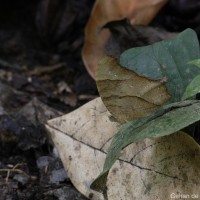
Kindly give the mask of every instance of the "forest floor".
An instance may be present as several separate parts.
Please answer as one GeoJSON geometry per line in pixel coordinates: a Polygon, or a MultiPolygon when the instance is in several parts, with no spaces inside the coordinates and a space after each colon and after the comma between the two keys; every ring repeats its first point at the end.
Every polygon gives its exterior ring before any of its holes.
{"type": "MultiPolygon", "coordinates": [[[[73,186],[69,179],[56,150],[48,137],[43,124],[49,119],[71,112],[85,103],[97,97],[98,93],[95,82],[89,75],[84,66],[81,56],[81,51],[84,40],[84,29],[92,8],[93,0],[72,1],[68,0],[55,2],[46,0],[42,1],[38,0],[32,0],[28,3],[24,0],[15,1],[11,0],[2,0],[0,8],[0,200],[70,200],[86,200],[73,186]],[[49,5],[51,9],[46,9],[49,5]]],[[[200,5],[187,7],[189,5],[174,5],[174,1],[170,1],[170,4],[165,7],[151,25],[160,27],[172,32],[178,32],[188,27],[194,28],[199,36],[200,28],[198,9],[199,10],[200,5]],[[189,11],[185,8],[190,8],[189,11]]],[[[196,1],[192,1],[194,5],[196,1]]]]}

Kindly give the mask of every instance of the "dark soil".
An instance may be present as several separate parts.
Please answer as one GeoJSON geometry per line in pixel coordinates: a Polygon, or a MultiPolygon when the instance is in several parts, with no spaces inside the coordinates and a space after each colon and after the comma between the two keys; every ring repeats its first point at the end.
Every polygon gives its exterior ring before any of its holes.
{"type": "Polygon", "coordinates": [[[0,118],[0,200],[46,200],[54,199],[81,200],[85,199],[72,185],[65,171],[56,151],[47,138],[47,134],[42,123],[49,119],[71,111],[88,101],[97,96],[97,92],[95,83],[87,73],[81,59],[81,50],[83,43],[84,31],[84,27],[90,13],[93,1],[89,0],[74,1],[62,0],[53,1],[45,0],[28,1],[22,0],[17,1],[9,0],[6,1],[2,0],[0,8],[0,118]]]}
{"type": "MultiPolygon", "coordinates": [[[[89,16],[94,0],[28,0],[2,0],[0,3],[0,200],[82,200],[86,199],[74,188],[67,175],[59,158],[58,153],[49,139],[43,124],[47,120],[71,111],[77,108],[97,96],[98,94],[94,80],[90,77],[86,71],[81,58],[81,51],[84,39],[84,28],[89,16]]],[[[178,32],[188,27],[193,28],[197,33],[200,38],[200,13],[198,12],[200,8],[200,2],[196,0],[179,1],[175,0],[171,0],[161,11],[152,23],[152,26],[157,27],[173,32],[178,32]]],[[[137,37],[142,41],[136,41],[140,44],[146,45],[143,37],[137,37]]]]}

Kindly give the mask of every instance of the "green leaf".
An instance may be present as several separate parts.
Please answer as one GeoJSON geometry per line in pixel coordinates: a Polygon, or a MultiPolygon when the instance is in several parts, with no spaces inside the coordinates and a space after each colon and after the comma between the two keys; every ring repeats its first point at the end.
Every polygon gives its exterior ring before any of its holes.
{"type": "Polygon", "coordinates": [[[167,105],[148,116],[139,120],[131,121],[123,125],[116,135],[114,137],[108,152],[105,162],[103,171],[96,180],[92,183],[91,188],[101,192],[105,192],[106,188],[106,182],[108,173],[110,169],[116,160],[119,159],[122,150],[127,146],[132,143],[140,141],[146,138],[157,138],[163,136],[169,135],[178,131],[200,120],[200,101],[196,100],[190,100],[188,101],[178,102],[167,105]],[[189,112],[190,116],[187,116],[189,112]]]}
{"type": "Polygon", "coordinates": [[[196,59],[189,62],[189,64],[191,64],[195,65],[200,68],[200,59],[196,59]]]}
{"type": "Polygon", "coordinates": [[[200,69],[192,64],[187,64],[192,60],[199,58],[200,56],[198,39],[195,32],[191,29],[186,29],[186,30],[177,35],[176,37],[171,39],[162,41],[145,47],[133,48],[128,50],[121,54],[120,59],[120,64],[124,67],[128,69],[132,70],[138,74],[156,80],[166,79],[167,81],[166,86],[168,91],[171,96],[170,102],[176,102],[180,101],[186,88],[190,82],[194,79],[196,75],[200,74],[200,69]]]}
{"type": "Polygon", "coordinates": [[[187,87],[183,95],[182,100],[188,99],[195,96],[196,94],[200,92],[200,75],[199,75],[195,77],[192,81],[187,87]]]}

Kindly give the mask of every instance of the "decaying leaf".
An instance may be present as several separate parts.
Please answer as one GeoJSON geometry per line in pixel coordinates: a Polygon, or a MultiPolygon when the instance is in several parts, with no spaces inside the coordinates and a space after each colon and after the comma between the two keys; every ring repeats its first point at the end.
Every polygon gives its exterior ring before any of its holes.
{"type": "Polygon", "coordinates": [[[64,164],[69,177],[78,190],[88,197],[93,196],[93,199],[103,199],[102,195],[93,191],[89,189],[90,185],[92,182],[102,170],[104,161],[106,156],[105,152],[113,136],[118,130],[119,124],[115,122],[111,122],[109,118],[111,116],[102,102],[100,98],[94,100],[75,111],[74,111],[69,114],[49,121],[47,126],[46,126],[49,131],[53,141],[59,152],[62,160],[64,164]]]}
{"type": "Polygon", "coordinates": [[[168,0],[123,0],[125,1],[117,0],[97,0],[93,8],[91,16],[87,24],[85,31],[85,41],[83,50],[82,55],[84,63],[88,71],[93,78],[95,78],[96,65],[98,61],[104,54],[104,46],[110,34],[108,30],[105,29],[100,31],[101,27],[108,22],[125,18],[128,18],[132,24],[138,24],[147,25],[154,17],[160,9],[168,0]]]}
{"type": "Polygon", "coordinates": [[[48,120],[64,114],[40,102],[37,98],[32,98],[34,99],[21,108],[18,112],[10,113],[5,113],[0,116],[0,148],[6,151],[8,147],[11,149],[18,148],[22,150],[28,150],[32,148],[36,148],[40,147],[45,144],[46,139],[44,129],[44,125],[48,120]]]}
{"type": "Polygon", "coordinates": [[[191,101],[186,101],[174,103],[163,107],[150,115],[141,119],[131,121],[123,125],[118,132],[114,137],[110,146],[108,152],[105,162],[103,171],[94,183],[96,186],[96,183],[101,183],[101,187],[106,186],[106,178],[110,169],[114,163],[120,156],[123,149],[130,144],[133,143],[144,140],[146,138],[157,138],[172,134],[179,131],[188,126],[200,120],[200,115],[198,114],[200,109],[200,101],[196,100],[189,100],[191,101]],[[190,113],[190,117],[188,117],[187,113],[190,113]]]}
{"type": "MultiPolygon", "coordinates": [[[[132,144],[125,148],[120,159],[113,166],[108,175],[107,190],[107,200],[152,200],[158,199],[163,200],[170,199],[172,194],[187,194],[190,196],[193,194],[200,195],[199,189],[200,185],[200,158],[200,148],[191,137],[182,132],[178,132],[174,134],[157,139],[148,139],[132,144]]],[[[117,123],[112,121],[109,113],[99,97],[75,111],[64,116],[50,120],[46,126],[49,131],[54,143],[59,151],[61,158],[69,177],[77,189],[90,199],[99,200],[106,200],[103,195],[90,189],[90,185],[103,169],[103,164],[112,138],[116,132],[121,126],[117,123]]]]}
{"type": "Polygon", "coordinates": [[[104,103],[107,108],[116,119],[120,122],[124,122],[142,117],[153,111],[163,105],[166,101],[170,99],[170,96],[167,91],[163,80],[152,80],[139,75],[134,72],[123,67],[118,64],[117,60],[111,57],[106,56],[99,63],[97,69],[97,73],[96,77],[97,85],[99,92],[104,103]]]}

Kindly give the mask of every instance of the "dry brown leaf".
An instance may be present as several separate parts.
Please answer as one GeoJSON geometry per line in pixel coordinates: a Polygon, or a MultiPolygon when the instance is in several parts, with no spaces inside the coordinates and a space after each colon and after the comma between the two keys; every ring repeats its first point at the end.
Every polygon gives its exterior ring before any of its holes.
{"type": "Polygon", "coordinates": [[[107,108],[116,119],[120,122],[124,122],[139,118],[145,116],[156,109],[163,105],[170,97],[166,90],[165,83],[161,80],[152,80],[145,77],[141,76],[130,70],[124,68],[118,63],[116,59],[108,56],[105,56],[98,64],[96,78],[97,86],[102,99],[104,103],[107,108]]]}
{"type": "MultiPolygon", "coordinates": [[[[200,188],[200,149],[197,143],[189,136],[182,132],[179,132],[172,135],[156,139],[145,139],[144,141],[132,144],[125,148],[120,159],[114,165],[110,171],[107,184],[108,190],[108,200],[164,200],[169,199],[176,194],[185,194],[190,197],[186,199],[192,199],[192,195],[200,195],[199,186],[200,188]]],[[[103,195],[90,189],[90,185],[102,170],[107,150],[110,144],[112,138],[121,125],[112,121],[109,113],[103,104],[100,98],[98,98],[71,113],[49,121],[46,126],[49,131],[54,143],[58,150],[68,175],[75,187],[87,197],[94,200],[104,200],[103,195]]]]}
{"type": "Polygon", "coordinates": [[[95,73],[96,65],[98,61],[104,54],[104,46],[110,34],[110,32],[106,29],[100,30],[102,26],[111,21],[115,20],[119,20],[124,18],[128,18],[132,24],[137,24],[146,25],[151,22],[151,21],[160,9],[168,0],[122,0],[96,0],[95,4],[92,11],[90,18],[86,26],[85,31],[85,41],[82,53],[83,60],[86,67],[90,75],[95,79],[95,73]]]}

